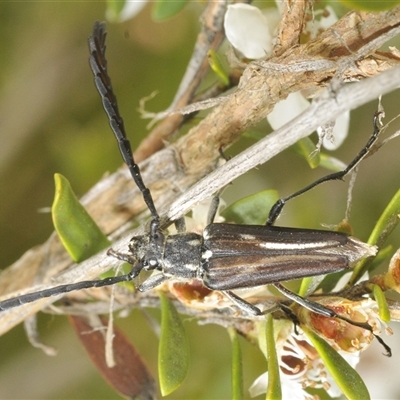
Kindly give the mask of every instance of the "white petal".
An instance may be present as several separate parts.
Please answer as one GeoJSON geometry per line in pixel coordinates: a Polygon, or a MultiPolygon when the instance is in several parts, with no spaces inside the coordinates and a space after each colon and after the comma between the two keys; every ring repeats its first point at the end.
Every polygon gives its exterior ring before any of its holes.
{"type": "MultiPolygon", "coordinates": [[[[293,379],[289,376],[280,372],[281,380],[282,400],[303,400],[309,397],[309,394],[303,389],[302,384],[300,380],[293,379]]],[[[254,382],[249,389],[250,396],[255,397],[264,393],[266,393],[267,389],[268,381],[268,371],[257,378],[254,382]]]]}
{"type": "Polygon", "coordinates": [[[268,8],[266,9],[261,10],[267,21],[268,28],[270,33],[272,37],[274,37],[276,29],[281,19],[281,15],[277,8],[268,8]]]}
{"type": "Polygon", "coordinates": [[[264,58],[272,49],[272,36],[269,28],[267,19],[258,8],[247,4],[239,3],[233,5],[229,5],[225,17],[224,25],[226,35],[231,44],[247,58],[254,59],[264,58]]]}
{"type": "Polygon", "coordinates": [[[282,400],[302,400],[306,399],[310,397],[309,393],[303,389],[301,382],[292,380],[288,378],[289,379],[282,379],[281,383],[282,393],[282,400]]]}
{"type": "Polygon", "coordinates": [[[123,8],[119,14],[120,15],[115,15],[110,13],[112,12],[108,9],[106,13],[106,18],[111,21],[113,21],[122,22],[132,18],[135,16],[143,9],[147,2],[147,0],[136,0],[134,1],[126,1],[123,8]]]}
{"type": "Polygon", "coordinates": [[[266,393],[268,381],[268,373],[266,372],[258,377],[253,383],[249,389],[249,392],[251,397],[255,397],[260,395],[264,393],[266,393]]]}
{"type": "Polygon", "coordinates": [[[275,130],[279,128],[294,118],[308,108],[310,104],[299,92],[295,92],[297,93],[292,93],[285,99],[276,104],[273,110],[267,117],[267,119],[272,128],[275,130]]]}
{"type": "MultiPolygon", "coordinates": [[[[328,150],[336,150],[343,142],[347,136],[349,127],[350,117],[350,113],[351,112],[347,111],[337,118],[332,132],[333,142],[325,137],[323,141],[323,146],[328,150]]],[[[318,128],[317,132],[320,134],[321,130],[318,128]]]]}

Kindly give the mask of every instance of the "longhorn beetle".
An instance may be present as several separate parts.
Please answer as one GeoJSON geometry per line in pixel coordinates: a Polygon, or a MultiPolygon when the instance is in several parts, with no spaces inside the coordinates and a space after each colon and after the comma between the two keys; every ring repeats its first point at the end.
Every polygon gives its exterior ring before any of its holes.
{"type": "MultiPolygon", "coordinates": [[[[178,230],[177,234],[167,236],[161,231],[159,215],[154,204],[152,196],[142,179],[139,167],[134,160],[129,140],[126,136],[123,120],[119,113],[117,103],[106,68],[105,49],[106,32],[104,23],[95,22],[93,34],[89,37],[90,65],[94,75],[95,84],[99,92],[113,132],[117,140],[121,154],[151,214],[150,228],[147,234],[132,238],[129,244],[129,252],[125,254],[109,249],[108,254],[132,265],[131,271],[127,274],[98,280],[84,281],[67,285],[63,285],[10,299],[0,302],[0,312],[5,310],[44,298],[77,290],[113,285],[119,282],[130,281],[139,275],[141,271],[160,271],[151,276],[136,288],[140,291],[146,291],[154,288],[171,278],[188,280],[198,278],[208,289],[221,291],[244,312],[255,316],[264,314],[261,309],[239,297],[231,290],[271,284],[288,298],[321,315],[339,318],[354,325],[373,331],[367,323],[355,322],[337,314],[331,309],[291,292],[283,286],[280,282],[300,278],[326,274],[349,269],[362,259],[375,255],[377,250],[376,246],[371,246],[343,233],[323,230],[299,229],[273,226],[286,202],[304,193],[323,182],[341,179],[356,167],[369,151],[379,136],[379,113],[374,117],[374,131],[365,146],[349,165],[342,171],[327,175],[289,196],[278,200],[272,208],[265,226],[236,225],[212,222],[216,209],[210,223],[204,230],[202,235],[178,230]]],[[[391,350],[377,337],[389,355],[391,350]]],[[[177,228],[182,227],[183,223],[176,221],[177,228]]]]}

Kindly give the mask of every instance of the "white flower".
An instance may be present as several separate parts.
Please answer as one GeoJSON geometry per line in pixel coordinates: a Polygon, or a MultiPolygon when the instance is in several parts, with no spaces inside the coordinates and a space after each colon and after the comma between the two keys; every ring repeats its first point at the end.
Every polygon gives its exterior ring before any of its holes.
{"type": "Polygon", "coordinates": [[[307,109],[311,104],[302,96],[300,92],[290,93],[287,98],[281,101],[276,104],[273,110],[267,117],[268,122],[275,131],[293,119],[307,109]]]}
{"type": "MultiPolygon", "coordinates": [[[[309,102],[302,96],[300,92],[290,93],[286,99],[281,101],[276,104],[272,112],[266,117],[271,126],[274,130],[278,129],[282,126],[290,121],[310,106],[309,102]]],[[[322,142],[324,147],[328,150],[335,150],[342,144],[348,133],[350,116],[350,112],[346,111],[336,119],[335,123],[329,126],[320,127],[316,130],[322,142]]]]}
{"type": "MultiPolygon", "coordinates": [[[[279,9],[271,8],[262,11],[258,8],[247,4],[240,3],[228,6],[226,14],[224,26],[226,35],[231,44],[247,58],[252,59],[260,59],[270,55],[273,45],[273,39],[274,33],[279,21],[279,9]]],[[[309,105],[308,101],[299,93],[292,93],[284,100],[278,103],[267,118],[273,129],[277,129],[287,123],[306,109],[309,105]]],[[[319,149],[321,142],[327,150],[335,150],[342,144],[348,133],[350,114],[349,112],[345,112],[333,122],[317,129],[320,140],[317,146],[319,149]]],[[[318,18],[308,22],[306,29],[309,33],[312,39],[322,30],[326,29],[332,25],[338,20],[331,6],[323,10],[319,10],[315,11],[315,17],[318,18]]]]}
{"type": "MultiPolygon", "coordinates": [[[[299,306],[292,309],[301,324],[316,333],[331,345],[352,368],[356,367],[360,359],[360,353],[368,348],[374,338],[384,330],[386,334],[391,335],[393,331],[379,318],[379,310],[376,302],[370,298],[354,301],[333,297],[327,297],[319,300],[320,303],[345,316],[349,319],[361,323],[368,323],[373,331],[361,328],[339,319],[322,316],[299,306]]],[[[280,372],[282,399],[286,400],[314,398],[305,390],[309,388],[324,389],[330,397],[339,397],[342,393],[324,363],[320,355],[299,327],[296,333],[291,321],[274,321],[274,333],[277,356],[280,372]]],[[[267,391],[268,383],[268,374],[264,374],[257,378],[249,390],[252,397],[257,396],[267,391]]],[[[260,336],[260,348],[265,354],[266,350],[264,343],[265,338],[260,336]]],[[[391,350],[381,341],[380,341],[387,351],[391,350]]]]}
{"type": "MultiPolygon", "coordinates": [[[[305,390],[308,387],[324,389],[330,397],[339,397],[342,393],[325,367],[319,355],[306,336],[300,330],[296,336],[292,324],[292,329],[288,330],[286,326],[278,335],[278,340],[276,344],[280,369],[282,396],[282,400],[301,400],[314,398],[305,390]],[[286,335],[279,335],[284,331],[286,335]]],[[[266,392],[268,384],[268,373],[264,373],[255,380],[249,391],[251,396],[254,397],[266,392]]],[[[339,352],[354,369],[359,361],[359,352],[350,354],[345,352],[339,352]]]]}
{"type": "Polygon", "coordinates": [[[247,4],[239,3],[233,5],[229,5],[225,16],[224,27],[227,38],[231,44],[247,58],[252,59],[258,59],[263,58],[270,54],[272,47],[272,43],[273,33],[279,21],[279,13],[277,9],[266,9],[264,15],[259,8],[247,4]]]}
{"type": "Polygon", "coordinates": [[[113,8],[108,7],[106,11],[106,19],[113,22],[123,22],[134,17],[143,9],[147,2],[147,0],[136,0],[132,1],[126,1],[121,11],[117,14],[113,8]]]}

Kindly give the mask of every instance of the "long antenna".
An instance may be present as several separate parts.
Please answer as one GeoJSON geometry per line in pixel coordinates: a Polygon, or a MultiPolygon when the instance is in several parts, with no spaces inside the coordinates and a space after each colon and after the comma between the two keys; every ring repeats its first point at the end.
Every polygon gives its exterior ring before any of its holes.
{"type": "Polygon", "coordinates": [[[266,225],[271,226],[273,225],[279,216],[286,202],[308,191],[322,183],[328,181],[337,180],[341,180],[356,167],[365,157],[370,151],[377,139],[381,130],[381,124],[382,110],[375,113],[373,121],[374,125],[374,130],[367,143],[352,161],[348,165],[344,170],[340,171],[324,176],[298,191],[284,198],[279,199],[271,208],[266,225]]]}
{"type": "Polygon", "coordinates": [[[61,285],[51,288],[32,293],[27,294],[1,301],[0,304],[0,312],[3,311],[42,299],[67,293],[72,291],[93,288],[97,288],[105,286],[113,285],[120,282],[130,281],[136,276],[131,272],[127,274],[113,277],[109,277],[101,280],[88,281],[84,281],[73,284],[69,284],[61,285]]]}
{"type": "Polygon", "coordinates": [[[95,84],[102,100],[103,106],[109,118],[109,122],[112,130],[118,142],[119,148],[124,161],[128,167],[135,182],[142,194],[145,202],[151,213],[153,221],[156,222],[156,229],[158,229],[159,216],[154,204],[150,191],[145,185],[142,179],[139,167],[135,162],[132,153],[130,142],[127,138],[123,120],[119,112],[118,107],[117,100],[113,92],[111,80],[107,72],[107,62],[105,56],[106,44],[105,46],[106,32],[106,26],[104,22],[96,21],[94,26],[93,33],[88,39],[90,52],[90,65],[94,75],[95,84]]]}
{"type": "MultiPolygon", "coordinates": [[[[112,90],[111,81],[106,68],[107,63],[105,57],[105,41],[106,37],[105,24],[97,21],[94,26],[93,34],[89,37],[90,59],[90,65],[95,77],[95,83],[101,97],[104,108],[109,118],[110,125],[118,142],[121,154],[130,171],[135,182],[141,192],[146,203],[151,213],[152,217],[150,236],[155,237],[159,228],[159,216],[157,212],[150,192],[143,182],[139,168],[133,159],[131,147],[130,143],[126,136],[123,120],[119,113],[116,98],[112,90]]],[[[143,266],[138,262],[128,274],[97,280],[77,282],[79,283],[61,285],[36,292],[23,295],[0,302],[0,312],[45,298],[58,295],[64,294],[72,291],[107,286],[126,281],[130,281],[136,277],[140,272],[143,266]]]]}

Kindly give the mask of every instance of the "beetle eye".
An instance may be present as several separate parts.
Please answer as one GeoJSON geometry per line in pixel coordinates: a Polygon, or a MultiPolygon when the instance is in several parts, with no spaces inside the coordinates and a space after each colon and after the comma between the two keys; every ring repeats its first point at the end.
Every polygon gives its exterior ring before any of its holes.
{"type": "Polygon", "coordinates": [[[152,270],[157,268],[158,266],[158,262],[156,258],[150,258],[148,259],[147,260],[147,264],[146,262],[145,269],[148,270],[152,270]]]}

